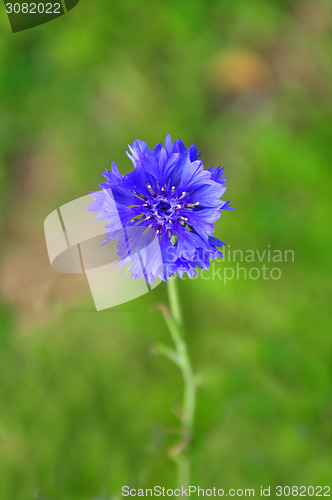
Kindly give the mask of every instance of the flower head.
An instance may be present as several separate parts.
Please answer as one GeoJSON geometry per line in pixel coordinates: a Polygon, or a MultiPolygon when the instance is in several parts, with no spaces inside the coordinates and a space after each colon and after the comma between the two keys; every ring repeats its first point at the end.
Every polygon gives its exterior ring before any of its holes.
{"type": "Polygon", "coordinates": [[[194,144],[186,148],[180,138],[173,143],[168,133],[164,145],[158,143],[152,151],[144,141],[136,140],[127,153],[134,166],[134,170],[123,176],[113,161],[111,171],[105,170],[104,174],[106,181],[99,185],[104,189],[92,193],[95,199],[89,207],[90,211],[99,213],[96,219],[107,219],[105,242],[116,239],[120,265],[130,262],[130,268],[134,279],[144,276],[148,284],[152,283],[157,276],[165,281],[177,272],[180,278],[186,272],[191,279],[197,272],[196,268],[209,269],[210,259],[223,257],[219,248],[225,244],[213,236],[214,224],[224,210],[233,210],[229,205],[229,201],[219,200],[227,189],[224,185],[223,167],[205,169],[194,144]]]}

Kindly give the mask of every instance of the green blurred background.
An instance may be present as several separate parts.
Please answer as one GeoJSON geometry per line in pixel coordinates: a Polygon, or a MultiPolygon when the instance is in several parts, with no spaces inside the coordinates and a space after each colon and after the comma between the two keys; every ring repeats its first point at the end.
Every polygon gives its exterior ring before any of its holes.
{"type": "MultiPolygon", "coordinates": [[[[171,409],[179,404],[182,390],[180,375],[168,361],[150,355],[151,344],[170,341],[161,316],[152,306],[167,299],[164,283],[147,295],[115,308],[96,313],[84,275],[59,275],[50,268],[44,240],[43,221],[52,210],[95,189],[102,180],[101,171],[114,160],[123,173],[132,168],[124,149],[138,137],[152,145],[163,140],[167,132],[199,146],[205,166],[225,164],[229,189],[227,193],[237,211],[223,214],[215,233],[233,249],[294,249],[295,260],[279,264],[283,276],[279,280],[211,279],[183,280],[179,283],[186,322],[188,343],[195,367],[201,377],[192,454],[193,482],[201,487],[240,488],[281,485],[327,485],[331,479],[332,418],[330,308],[331,287],[330,230],[332,115],[332,10],[329,1],[203,0],[124,2],[82,0],[72,12],[44,26],[12,35],[3,5],[0,10],[0,195],[1,199],[0,330],[0,500],[46,498],[50,500],[83,500],[119,498],[122,485],[145,488],[157,484],[174,487],[175,467],[167,452],[177,439],[170,431],[178,423],[171,409]]],[[[236,268],[236,261],[218,265],[236,268]]]]}

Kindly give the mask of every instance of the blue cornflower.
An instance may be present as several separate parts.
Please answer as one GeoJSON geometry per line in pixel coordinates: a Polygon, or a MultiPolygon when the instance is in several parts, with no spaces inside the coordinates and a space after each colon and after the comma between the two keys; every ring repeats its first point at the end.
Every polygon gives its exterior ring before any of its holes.
{"type": "Polygon", "coordinates": [[[214,232],[214,224],[221,215],[222,210],[233,210],[227,201],[219,200],[227,189],[224,185],[223,168],[219,167],[205,170],[194,144],[187,149],[180,138],[173,143],[169,133],[165,140],[164,146],[160,143],[152,150],[142,140],[136,140],[126,153],[133,163],[134,169],[126,175],[122,175],[113,161],[111,171],[105,170],[103,174],[107,180],[100,184],[103,190],[90,193],[96,198],[89,207],[90,211],[99,213],[96,219],[107,219],[105,243],[116,239],[120,265],[130,262],[131,275],[135,280],[143,275],[149,285],[158,277],[165,281],[177,272],[180,278],[186,272],[191,279],[197,272],[196,268],[209,269],[210,259],[223,257],[219,248],[226,244],[212,236],[214,232]]]}

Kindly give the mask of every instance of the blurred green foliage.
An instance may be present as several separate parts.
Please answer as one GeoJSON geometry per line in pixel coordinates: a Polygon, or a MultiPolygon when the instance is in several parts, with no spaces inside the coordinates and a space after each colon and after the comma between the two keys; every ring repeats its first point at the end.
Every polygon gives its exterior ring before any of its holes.
{"type": "MultiPolygon", "coordinates": [[[[51,210],[98,187],[103,169],[114,159],[123,173],[131,168],[123,150],[138,137],[151,145],[162,140],[167,133],[199,146],[205,166],[225,164],[230,188],[227,194],[238,211],[224,214],[215,233],[234,248],[263,250],[268,247],[295,250],[295,262],[281,263],[281,280],[232,280],[226,283],[219,279],[182,280],[180,284],[190,351],[201,378],[193,450],[193,482],[203,487],[244,488],[274,485],[324,485],[330,482],[332,432],[330,304],[330,225],[332,117],[331,60],[331,4],[322,0],[265,2],[260,0],[228,2],[214,0],[122,2],[81,2],[71,13],[44,26],[12,35],[6,18],[1,11],[0,78],[0,185],[3,270],[9,269],[8,254],[37,243],[44,250],[43,221],[51,210]]],[[[53,500],[87,500],[118,497],[123,484],[146,488],[156,484],[174,487],[174,466],[166,452],[176,438],[171,432],[177,421],[170,408],[176,406],[181,396],[180,376],[170,364],[149,354],[150,344],[167,340],[167,331],[158,312],[150,312],[153,304],[165,300],[165,285],[128,304],[96,314],[88,298],[52,299],[48,316],[22,325],[22,304],[2,286],[3,300],[0,310],[0,500],[23,500],[43,497],[53,500]]],[[[40,298],[37,293],[29,295],[25,307],[32,310],[40,298]]],[[[39,272],[38,258],[29,271],[36,278],[39,272]]],[[[223,266],[236,268],[234,261],[223,266]]]]}

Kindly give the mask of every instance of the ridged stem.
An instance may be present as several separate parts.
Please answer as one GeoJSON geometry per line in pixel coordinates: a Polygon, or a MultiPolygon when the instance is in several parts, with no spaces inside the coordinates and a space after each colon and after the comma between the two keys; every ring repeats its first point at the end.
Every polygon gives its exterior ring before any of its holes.
{"type": "Polygon", "coordinates": [[[182,375],[184,387],[182,408],[181,415],[181,440],[179,444],[179,450],[176,457],[176,461],[178,468],[178,486],[188,487],[190,480],[190,463],[189,448],[192,438],[195,409],[196,391],[196,383],[183,333],[183,324],[181,308],[177,286],[177,280],[174,278],[170,278],[167,284],[170,310],[170,314],[164,313],[165,320],[175,345],[177,363],[180,369],[182,375]]]}

